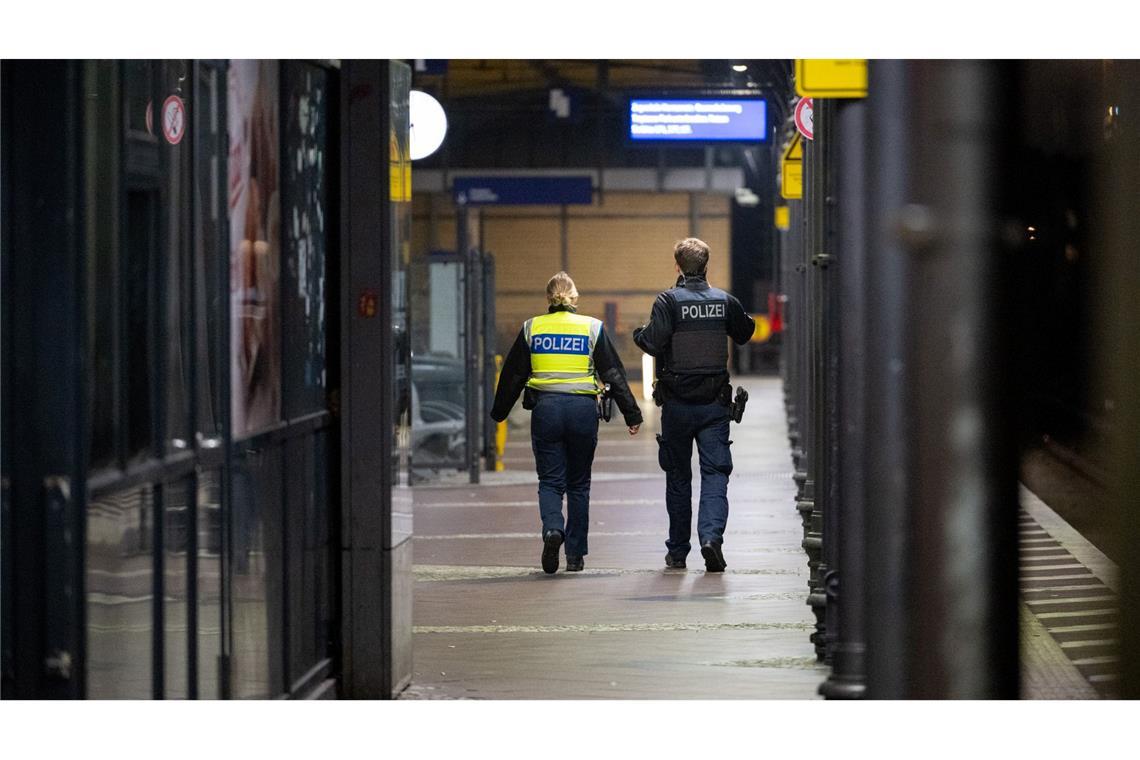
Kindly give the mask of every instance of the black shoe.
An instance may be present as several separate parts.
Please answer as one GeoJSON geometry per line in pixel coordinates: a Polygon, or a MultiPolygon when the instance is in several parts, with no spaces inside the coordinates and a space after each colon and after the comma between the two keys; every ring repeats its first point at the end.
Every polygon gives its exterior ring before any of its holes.
{"type": "Polygon", "coordinates": [[[573,572],[582,571],[584,568],[584,557],[578,556],[566,555],[566,572],[573,572]]]}
{"type": "Polygon", "coordinates": [[[713,541],[708,541],[701,544],[701,553],[704,558],[707,572],[723,572],[727,566],[720,547],[720,544],[713,541]]]}
{"type": "Polygon", "coordinates": [[[682,557],[675,557],[668,552],[665,556],[665,564],[667,568],[686,569],[686,560],[682,557]]]}
{"type": "Polygon", "coordinates": [[[542,568],[548,574],[552,574],[557,571],[559,564],[559,551],[564,539],[563,532],[553,529],[545,532],[543,541],[544,546],[541,558],[542,568]]]}

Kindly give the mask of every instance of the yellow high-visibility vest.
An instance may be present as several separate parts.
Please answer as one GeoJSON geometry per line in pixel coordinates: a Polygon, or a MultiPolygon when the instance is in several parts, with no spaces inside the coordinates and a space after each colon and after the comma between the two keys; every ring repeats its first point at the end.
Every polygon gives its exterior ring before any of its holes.
{"type": "Polygon", "coordinates": [[[597,395],[600,391],[595,374],[593,354],[602,326],[601,320],[567,311],[558,311],[529,319],[524,324],[524,333],[531,354],[531,375],[526,386],[536,390],[565,393],[597,395]]]}

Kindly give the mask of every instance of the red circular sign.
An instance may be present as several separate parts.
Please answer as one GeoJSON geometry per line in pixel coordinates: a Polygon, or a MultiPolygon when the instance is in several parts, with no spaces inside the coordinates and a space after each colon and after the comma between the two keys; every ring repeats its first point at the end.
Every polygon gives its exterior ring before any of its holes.
{"type": "Polygon", "coordinates": [[[168,143],[176,145],[182,140],[186,129],[186,110],[182,99],[176,95],[171,95],[164,101],[161,111],[162,128],[164,136],[168,143]]]}
{"type": "Polygon", "coordinates": [[[794,115],[795,124],[798,130],[806,139],[813,140],[813,99],[809,97],[805,97],[800,99],[795,108],[794,115]]]}

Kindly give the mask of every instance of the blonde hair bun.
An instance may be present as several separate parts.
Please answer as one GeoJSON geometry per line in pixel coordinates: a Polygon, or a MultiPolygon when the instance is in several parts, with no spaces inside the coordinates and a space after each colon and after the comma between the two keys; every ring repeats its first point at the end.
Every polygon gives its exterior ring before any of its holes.
{"type": "Polygon", "coordinates": [[[549,280],[546,287],[546,293],[548,301],[551,306],[577,306],[579,294],[571,277],[564,271],[560,271],[549,280]]]}

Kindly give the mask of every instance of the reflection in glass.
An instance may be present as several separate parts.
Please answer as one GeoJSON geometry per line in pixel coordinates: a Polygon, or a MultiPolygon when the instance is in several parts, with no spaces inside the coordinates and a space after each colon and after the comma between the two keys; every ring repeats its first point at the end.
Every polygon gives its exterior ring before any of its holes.
{"type": "Polygon", "coordinates": [[[165,697],[169,699],[183,699],[189,697],[187,677],[189,661],[188,656],[188,564],[190,547],[192,482],[186,481],[167,485],[163,491],[164,575],[164,679],[165,697]]]}
{"type": "Polygon", "coordinates": [[[397,547],[412,536],[412,495],[410,487],[411,420],[412,392],[411,344],[408,328],[408,268],[411,252],[412,203],[411,198],[410,118],[408,104],[411,74],[406,66],[391,66],[390,97],[391,131],[389,136],[390,216],[392,269],[391,300],[393,331],[394,388],[390,389],[394,424],[391,464],[391,498],[390,547],[397,547]]]}
{"type": "Polygon", "coordinates": [[[279,292],[281,236],[279,110],[278,61],[233,60],[229,64],[227,84],[228,174],[230,222],[231,372],[232,425],[235,437],[255,432],[279,421],[281,414],[281,322],[279,292]]]}
{"type": "Polygon", "coordinates": [[[147,60],[129,60],[123,62],[126,87],[127,115],[127,127],[131,132],[153,136],[153,122],[154,108],[151,102],[153,82],[152,62],[147,60]]]}
{"type": "Polygon", "coordinates": [[[145,699],[152,697],[152,649],[153,559],[152,555],[153,503],[150,486],[90,501],[87,510],[86,590],[87,610],[87,697],[94,699],[122,698],[145,699]]]}
{"type": "MultiPolygon", "coordinates": [[[[190,436],[190,374],[194,369],[190,352],[192,321],[189,317],[191,284],[189,240],[191,227],[190,212],[190,184],[192,139],[185,139],[175,145],[163,144],[166,221],[167,231],[164,242],[166,285],[165,289],[166,375],[163,385],[166,412],[165,423],[168,450],[175,451],[188,449],[190,436]]],[[[188,112],[193,112],[198,105],[191,100],[189,76],[190,66],[186,61],[167,61],[161,68],[163,79],[163,96],[176,95],[182,99],[188,112]]]]}
{"type": "Polygon", "coordinates": [[[285,330],[284,400],[286,417],[295,417],[325,408],[326,364],[326,250],[329,219],[326,159],[328,144],[328,116],[327,71],[314,65],[298,62],[284,62],[283,140],[285,160],[282,167],[283,315],[285,330]]]}
{"type": "Polygon", "coordinates": [[[90,468],[96,469],[113,465],[115,455],[115,391],[114,364],[117,346],[115,308],[117,303],[118,237],[117,171],[119,134],[118,67],[114,61],[90,61],[85,64],[85,153],[87,249],[90,262],[88,269],[88,322],[91,369],[91,380],[88,384],[91,429],[90,468]]]}
{"type": "Polygon", "coordinates": [[[222,544],[221,475],[219,470],[206,470],[200,473],[198,481],[197,535],[198,551],[197,592],[198,616],[198,698],[203,699],[219,698],[218,659],[221,653],[222,609],[222,583],[221,560],[222,544]]]}
{"type": "Polygon", "coordinates": [[[287,443],[287,455],[290,466],[286,473],[288,508],[286,531],[288,543],[288,584],[290,601],[289,649],[290,657],[288,683],[294,683],[330,654],[328,647],[330,607],[331,548],[329,544],[328,515],[329,489],[328,450],[329,430],[325,428],[312,436],[298,437],[287,443]]]}
{"type": "Polygon", "coordinates": [[[282,532],[283,528],[281,474],[281,449],[272,448],[246,454],[237,460],[233,469],[232,562],[233,696],[237,698],[265,698],[284,692],[282,665],[282,611],[283,591],[282,532]]]}
{"type": "Polygon", "coordinates": [[[226,145],[221,110],[223,104],[219,70],[200,61],[198,67],[198,100],[191,116],[198,147],[194,172],[194,188],[196,203],[194,272],[196,280],[195,302],[197,338],[197,422],[199,431],[208,438],[221,434],[222,426],[219,404],[221,383],[230,381],[223,374],[224,368],[220,351],[228,286],[222,284],[228,272],[224,221],[226,209],[221,187],[226,145]]]}

